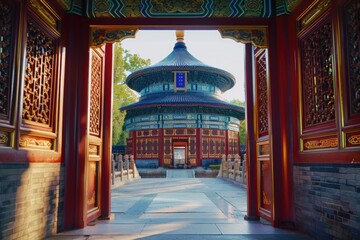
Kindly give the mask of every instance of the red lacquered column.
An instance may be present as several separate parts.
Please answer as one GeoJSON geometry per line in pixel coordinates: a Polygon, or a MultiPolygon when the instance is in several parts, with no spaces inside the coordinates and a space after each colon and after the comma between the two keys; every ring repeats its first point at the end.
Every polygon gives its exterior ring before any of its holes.
{"type": "Polygon", "coordinates": [[[251,44],[247,44],[245,48],[245,76],[246,114],[246,124],[247,132],[246,143],[247,179],[247,214],[244,218],[247,220],[258,220],[259,218],[258,208],[257,185],[257,169],[255,149],[256,145],[255,140],[255,132],[256,130],[254,122],[254,102],[253,69],[252,57],[253,48],[251,44]]]}

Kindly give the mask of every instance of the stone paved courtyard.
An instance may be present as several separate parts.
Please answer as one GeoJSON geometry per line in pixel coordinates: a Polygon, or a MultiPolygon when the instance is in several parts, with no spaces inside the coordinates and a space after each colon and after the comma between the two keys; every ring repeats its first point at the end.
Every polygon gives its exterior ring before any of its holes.
{"type": "Polygon", "coordinates": [[[294,232],[274,228],[269,224],[258,222],[248,222],[243,219],[246,212],[246,189],[238,185],[216,178],[148,178],[134,181],[112,191],[112,211],[115,219],[108,221],[100,221],[95,225],[81,229],[63,233],[53,237],[53,239],[188,239],[276,239],[308,239],[307,237],[294,232]]]}

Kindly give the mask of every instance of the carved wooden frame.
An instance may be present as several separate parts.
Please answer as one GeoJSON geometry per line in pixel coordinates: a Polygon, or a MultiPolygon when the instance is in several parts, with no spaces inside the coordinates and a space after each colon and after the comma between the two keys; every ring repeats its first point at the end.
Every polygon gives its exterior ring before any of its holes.
{"type": "MultiPolygon", "coordinates": [[[[337,87],[338,78],[336,74],[337,68],[336,63],[336,59],[332,56],[332,64],[333,72],[332,77],[334,101],[334,119],[310,126],[305,126],[304,98],[302,72],[303,67],[301,62],[299,59],[299,89],[298,93],[299,97],[299,118],[300,136],[299,140],[301,152],[306,151],[319,151],[331,149],[338,149],[339,147],[338,141],[334,141],[334,137],[336,135],[339,118],[338,114],[336,110],[338,106],[338,85],[337,87]]],[[[297,39],[299,43],[298,54],[300,60],[301,54],[301,41],[309,36],[316,31],[325,23],[331,24],[331,35],[333,36],[335,29],[330,13],[329,8],[330,4],[328,0],[323,1],[318,1],[313,4],[301,16],[297,18],[299,28],[298,31],[297,39]]],[[[333,48],[331,52],[334,57],[335,54],[335,49],[333,48]]],[[[329,45],[334,46],[333,42],[329,45]]]]}
{"type": "MultiPolygon", "coordinates": [[[[19,61],[20,57],[19,56],[21,49],[18,48],[15,43],[15,39],[20,39],[21,33],[18,29],[19,25],[20,13],[19,9],[21,8],[18,2],[5,1],[1,4],[10,7],[13,12],[13,17],[9,26],[11,29],[9,45],[9,63],[8,61],[9,66],[6,74],[8,74],[8,80],[7,78],[8,86],[7,95],[6,114],[0,114],[0,148],[14,148],[15,146],[16,126],[17,106],[15,105],[18,97],[16,93],[18,88],[19,88],[19,84],[16,80],[18,72],[16,72],[15,66],[19,61]]],[[[1,42],[6,40],[2,35],[1,42]]],[[[3,46],[1,48],[2,52],[4,51],[3,46]]],[[[3,97],[2,101],[6,100],[3,97]]],[[[4,28],[7,26],[1,26],[4,28]]],[[[1,77],[4,77],[3,73],[1,77]]]]}
{"type": "MultiPolygon", "coordinates": [[[[307,6],[305,5],[292,19],[298,26],[296,35],[293,39],[298,49],[299,39],[326,21],[331,24],[332,28],[331,36],[333,49],[332,51],[333,63],[333,79],[335,99],[335,119],[330,123],[320,124],[318,126],[307,128],[303,128],[302,95],[301,76],[299,71],[296,72],[298,81],[298,87],[292,91],[298,95],[298,117],[297,122],[292,122],[299,124],[297,139],[293,139],[299,142],[294,145],[294,161],[300,163],[345,163],[356,164],[360,162],[360,155],[357,153],[360,146],[360,117],[356,116],[350,116],[348,108],[349,104],[348,96],[347,67],[346,52],[344,48],[346,38],[344,25],[346,21],[344,11],[346,7],[352,0],[339,1],[317,0],[307,6]],[[304,25],[304,19],[309,19],[304,25]]],[[[297,65],[294,69],[301,69],[299,49],[296,54],[297,56],[297,65]]]]}

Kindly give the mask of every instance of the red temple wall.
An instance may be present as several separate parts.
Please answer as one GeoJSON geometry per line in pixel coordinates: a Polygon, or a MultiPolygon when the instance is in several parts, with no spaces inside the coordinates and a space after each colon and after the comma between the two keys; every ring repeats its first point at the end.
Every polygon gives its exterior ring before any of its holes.
{"type": "Polygon", "coordinates": [[[195,129],[156,129],[154,130],[140,130],[132,131],[131,134],[132,138],[127,138],[127,153],[134,154],[136,160],[157,159],[165,166],[170,166],[172,162],[172,153],[174,144],[180,142],[187,146],[187,159],[192,166],[201,166],[201,159],[221,159],[223,154],[240,154],[240,150],[239,133],[234,131],[211,129],[200,129],[200,132],[195,129]]]}

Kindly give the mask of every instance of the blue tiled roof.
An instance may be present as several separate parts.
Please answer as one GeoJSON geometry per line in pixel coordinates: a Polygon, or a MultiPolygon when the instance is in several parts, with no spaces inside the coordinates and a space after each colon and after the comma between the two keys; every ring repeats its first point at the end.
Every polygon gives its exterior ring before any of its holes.
{"type": "Polygon", "coordinates": [[[237,105],[231,104],[223,100],[215,95],[200,93],[193,93],[179,92],[177,93],[161,93],[149,94],[142,97],[139,101],[135,103],[121,108],[120,110],[128,110],[126,111],[137,110],[153,107],[166,107],[173,106],[177,107],[186,106],[186,107],[193,106],[199,107],[200,106],[204,106],[213,108],[217,108],[230,109],[233,111],[235,111],[237,116],[244,114],[244,108],[237,105]]]}
{"type": "Polygon", "coordinates": [[[218,87],[223,91],[225,91],[233,87],[236,81],[234,76],[228,72],[205,64],[190,54],[187,50],[185,43],[181,42],[177,42],[172,52],[163,60],[151,66],[144,68],[133,73],[128,76],[126,82],[129,87],[139,92],[145,87],[157,81],[166,79],[171,82],[173,71],[189,71],[188,76],[188,81],[201,82],[207,82],[218,87]],[[194,75],[196,71],[196,76],[194,75]]]}

